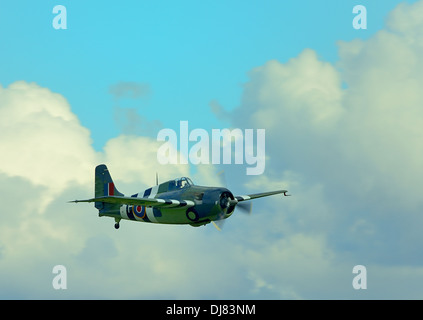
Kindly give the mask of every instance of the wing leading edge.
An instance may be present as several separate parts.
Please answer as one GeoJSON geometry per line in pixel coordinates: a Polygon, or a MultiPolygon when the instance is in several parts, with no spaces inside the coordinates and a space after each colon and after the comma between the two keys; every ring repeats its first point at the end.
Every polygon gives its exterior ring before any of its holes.
{"type": "Polygon", "coordinates": [[[277,194],[284,194],[284,196],[291,196],[286,193],[289,191],[285,190],[276,190],[278,191],[274,191],[259,193],[242,196],[235,196],[235,200],[232,200],[238,202],[250,200],[263,197],[269,196],[277,194]]]}
{"type": "Polygon", "coordinates": [[[134,197],[114,196],[103,196],[105,197],[100,197],[89,199],[83,200],[79,200],[69,201],[74,203],[85,202],[102,202],[114,204],[131,205],[138,205],[152,207],[191,207],[195,205],[194,201],[186,200],[160,199],[152,198],[138,198],[134,197]]]}

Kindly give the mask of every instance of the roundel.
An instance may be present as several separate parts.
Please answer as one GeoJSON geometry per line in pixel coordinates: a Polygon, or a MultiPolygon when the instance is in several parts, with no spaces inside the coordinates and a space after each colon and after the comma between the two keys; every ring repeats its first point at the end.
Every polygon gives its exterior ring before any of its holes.
{"type": "Polygon", "coordinates": [[[144,206],[143,206],[137,205],[139,206],[134,206],[134,209],[133,210],[135,215],[139,218],[145,218],[146,210],[144,206]]]}

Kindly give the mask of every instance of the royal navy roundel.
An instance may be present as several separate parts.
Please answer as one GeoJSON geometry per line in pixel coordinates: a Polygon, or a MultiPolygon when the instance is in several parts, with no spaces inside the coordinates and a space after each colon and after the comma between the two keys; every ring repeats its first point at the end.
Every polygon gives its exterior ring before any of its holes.
{"type": "Polygon", "coordinates": [[[134,206],[134,213],[137,217],[142,218],[146,217],[145,216],[145,207],[138,205],[139,206],[134,206]]]}

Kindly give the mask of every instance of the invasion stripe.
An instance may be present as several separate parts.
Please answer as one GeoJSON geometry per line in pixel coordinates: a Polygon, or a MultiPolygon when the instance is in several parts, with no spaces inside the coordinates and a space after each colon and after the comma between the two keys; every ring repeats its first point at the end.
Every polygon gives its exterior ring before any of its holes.
{"type": "Polygon", "coordinates": [[[148,197],[149,198],[154,198],[156,196],[158,189],[159,186],[154,186],[153,188],[152,186],[151,193],[148,197]]]}
{"type": "Polygon", "coordinates": [[[155,217],[153,212],[153,208],[149,207],[146,208],[146,213],[148,218],[151,222],[156,223],[158,222],[155,217]]]}
{"type": "Polygon", "coordinates": [[[132,220],[136,220],[133,214],[133,207],[131,206],[127,206],[126,212],[129,219],[132,220]]]}
{"type": "Polygon", "coordinates": [[[122,205],[120,208],[120,214],[123,219],[129,219],[129,217],[127,215],[127,205],[122,205]]]}
{"type": "Polygon", "coordinates": [[[150,189],[146,189],[143,196],[144,198],[149,196],[151,193],[152,188],[148,188],[150,189]]]}

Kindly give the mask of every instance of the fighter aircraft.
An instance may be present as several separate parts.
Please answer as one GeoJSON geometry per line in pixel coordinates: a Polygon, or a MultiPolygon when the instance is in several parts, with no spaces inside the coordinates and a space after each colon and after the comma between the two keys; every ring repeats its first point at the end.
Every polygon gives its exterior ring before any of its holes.
{"type": "Polygon", "coordinates": [[[73,203],[86,202],[94,202],[94,206],[99,210],[99,216],[113,217],[115,221],[115,229],[119,228],[121,219],[154,223],[169,224],[187,224],[195,227],[205,225],[212,222],[216,228],[220,230],[219,223],[231,216],[237,204],[241,209],[247,210],[252,207],[244,206],[242,202],[262,197],[279,194],[289,197],[287,189],[247,195],[235,196],[225,187],[210,187],[194,185],[190,178],[183,177],[158,184],[156,179],[156,185],[132,196],[125,196],[117,190],[106,165],[100,164],[95,169],[95,197],[90,199],[68,201],[73,203]]]}

